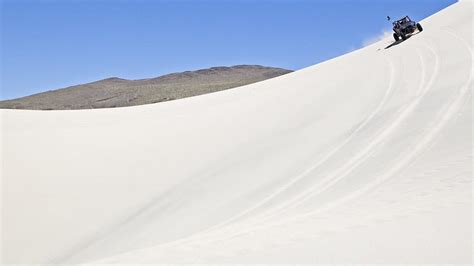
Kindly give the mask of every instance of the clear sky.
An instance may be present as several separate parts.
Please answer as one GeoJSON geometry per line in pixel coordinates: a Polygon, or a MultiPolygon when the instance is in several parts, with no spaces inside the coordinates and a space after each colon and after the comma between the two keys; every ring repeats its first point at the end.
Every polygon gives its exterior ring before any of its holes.
{"type": "Polygon", "coordinates": [[[368,41],[390,29],[386,16],[400,17],[404,15],[420,20],[452,4],[455,0],[267,0],[260,1],[242,0],[174,0],[127,0],[48,0],[1,0],[2,4],[1,23],[1,57],[2,69],[0,99],[9,99],[110,77],[119,77],[129,79],[149,78],[169,73],[224,65],[255,64],[287,68],[295,70],[318,63],[361,47],[368,41]]]}

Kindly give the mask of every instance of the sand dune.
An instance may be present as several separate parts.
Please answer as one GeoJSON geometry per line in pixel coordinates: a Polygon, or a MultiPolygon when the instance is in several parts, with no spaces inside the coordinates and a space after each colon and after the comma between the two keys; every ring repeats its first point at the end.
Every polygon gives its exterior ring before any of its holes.
{"type": "Polygon", "coordinates": [[[461,1],[422,21],[425,31],[385,50],[393,42],[389,37],[360,50],[290,74],[239,88],[173,101],[137,107],[75,111],[36,111],[2,110],[2,187],[3,263],[14,263],[298,263],[472,263],[472,2],[461,1]]]}

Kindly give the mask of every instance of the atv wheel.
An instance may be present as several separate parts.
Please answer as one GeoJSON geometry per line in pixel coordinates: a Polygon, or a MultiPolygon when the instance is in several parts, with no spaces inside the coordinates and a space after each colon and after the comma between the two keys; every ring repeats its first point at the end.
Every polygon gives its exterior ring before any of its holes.
{"type": "Polygon", "coordinates": [[[417,23],[416,25],[419,32],[422,32],[423,30],[423,29],[420,23],[417,23]]]}
{"type": "Polygon", "coordinates": [[[407,39],[407,36],[404,34],[402,34],[401,37],[403,41],[407,39]]]}
{"type": "Polygon", "coordinates": [[[397,33],[393,33],[393,36],[396,42],[400,41],[399,40],[399,35],[398,37],[397,33]]]}

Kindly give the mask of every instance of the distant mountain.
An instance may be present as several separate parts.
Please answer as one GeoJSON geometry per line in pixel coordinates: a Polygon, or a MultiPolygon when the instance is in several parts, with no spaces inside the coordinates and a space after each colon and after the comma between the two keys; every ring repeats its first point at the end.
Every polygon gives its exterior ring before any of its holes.
{"type": "Polygon", "coordinates": [[[167,101],[214,92],[249,84],[293,72],[285,69],[252,65],[239,65],[231,67],[216,67],[194,71],[169,74],[155,78],[136,80],[128,80],[114,77],[94,82],[46,92],[24,97],[0,102],[0,108],[7,109],[61,110],[80,109],[107,108],[140,105],[167,101]]]}

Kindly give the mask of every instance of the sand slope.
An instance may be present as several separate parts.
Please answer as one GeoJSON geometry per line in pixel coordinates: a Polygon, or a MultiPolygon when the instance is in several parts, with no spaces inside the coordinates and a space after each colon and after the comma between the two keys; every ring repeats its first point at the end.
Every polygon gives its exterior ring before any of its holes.
{"type": "Polygon", "coordinates": [[[163,103],[136,107],[79,111],[26,111],[2,110],[2,261],[8,263],[54,262],[139,263],[416,263],[472,263],[472,2],[462,1],[423,21],[425,31],[386,50],[392,39],[386,39],[350,54],[280,77],[236,89],[163,103]]]}

